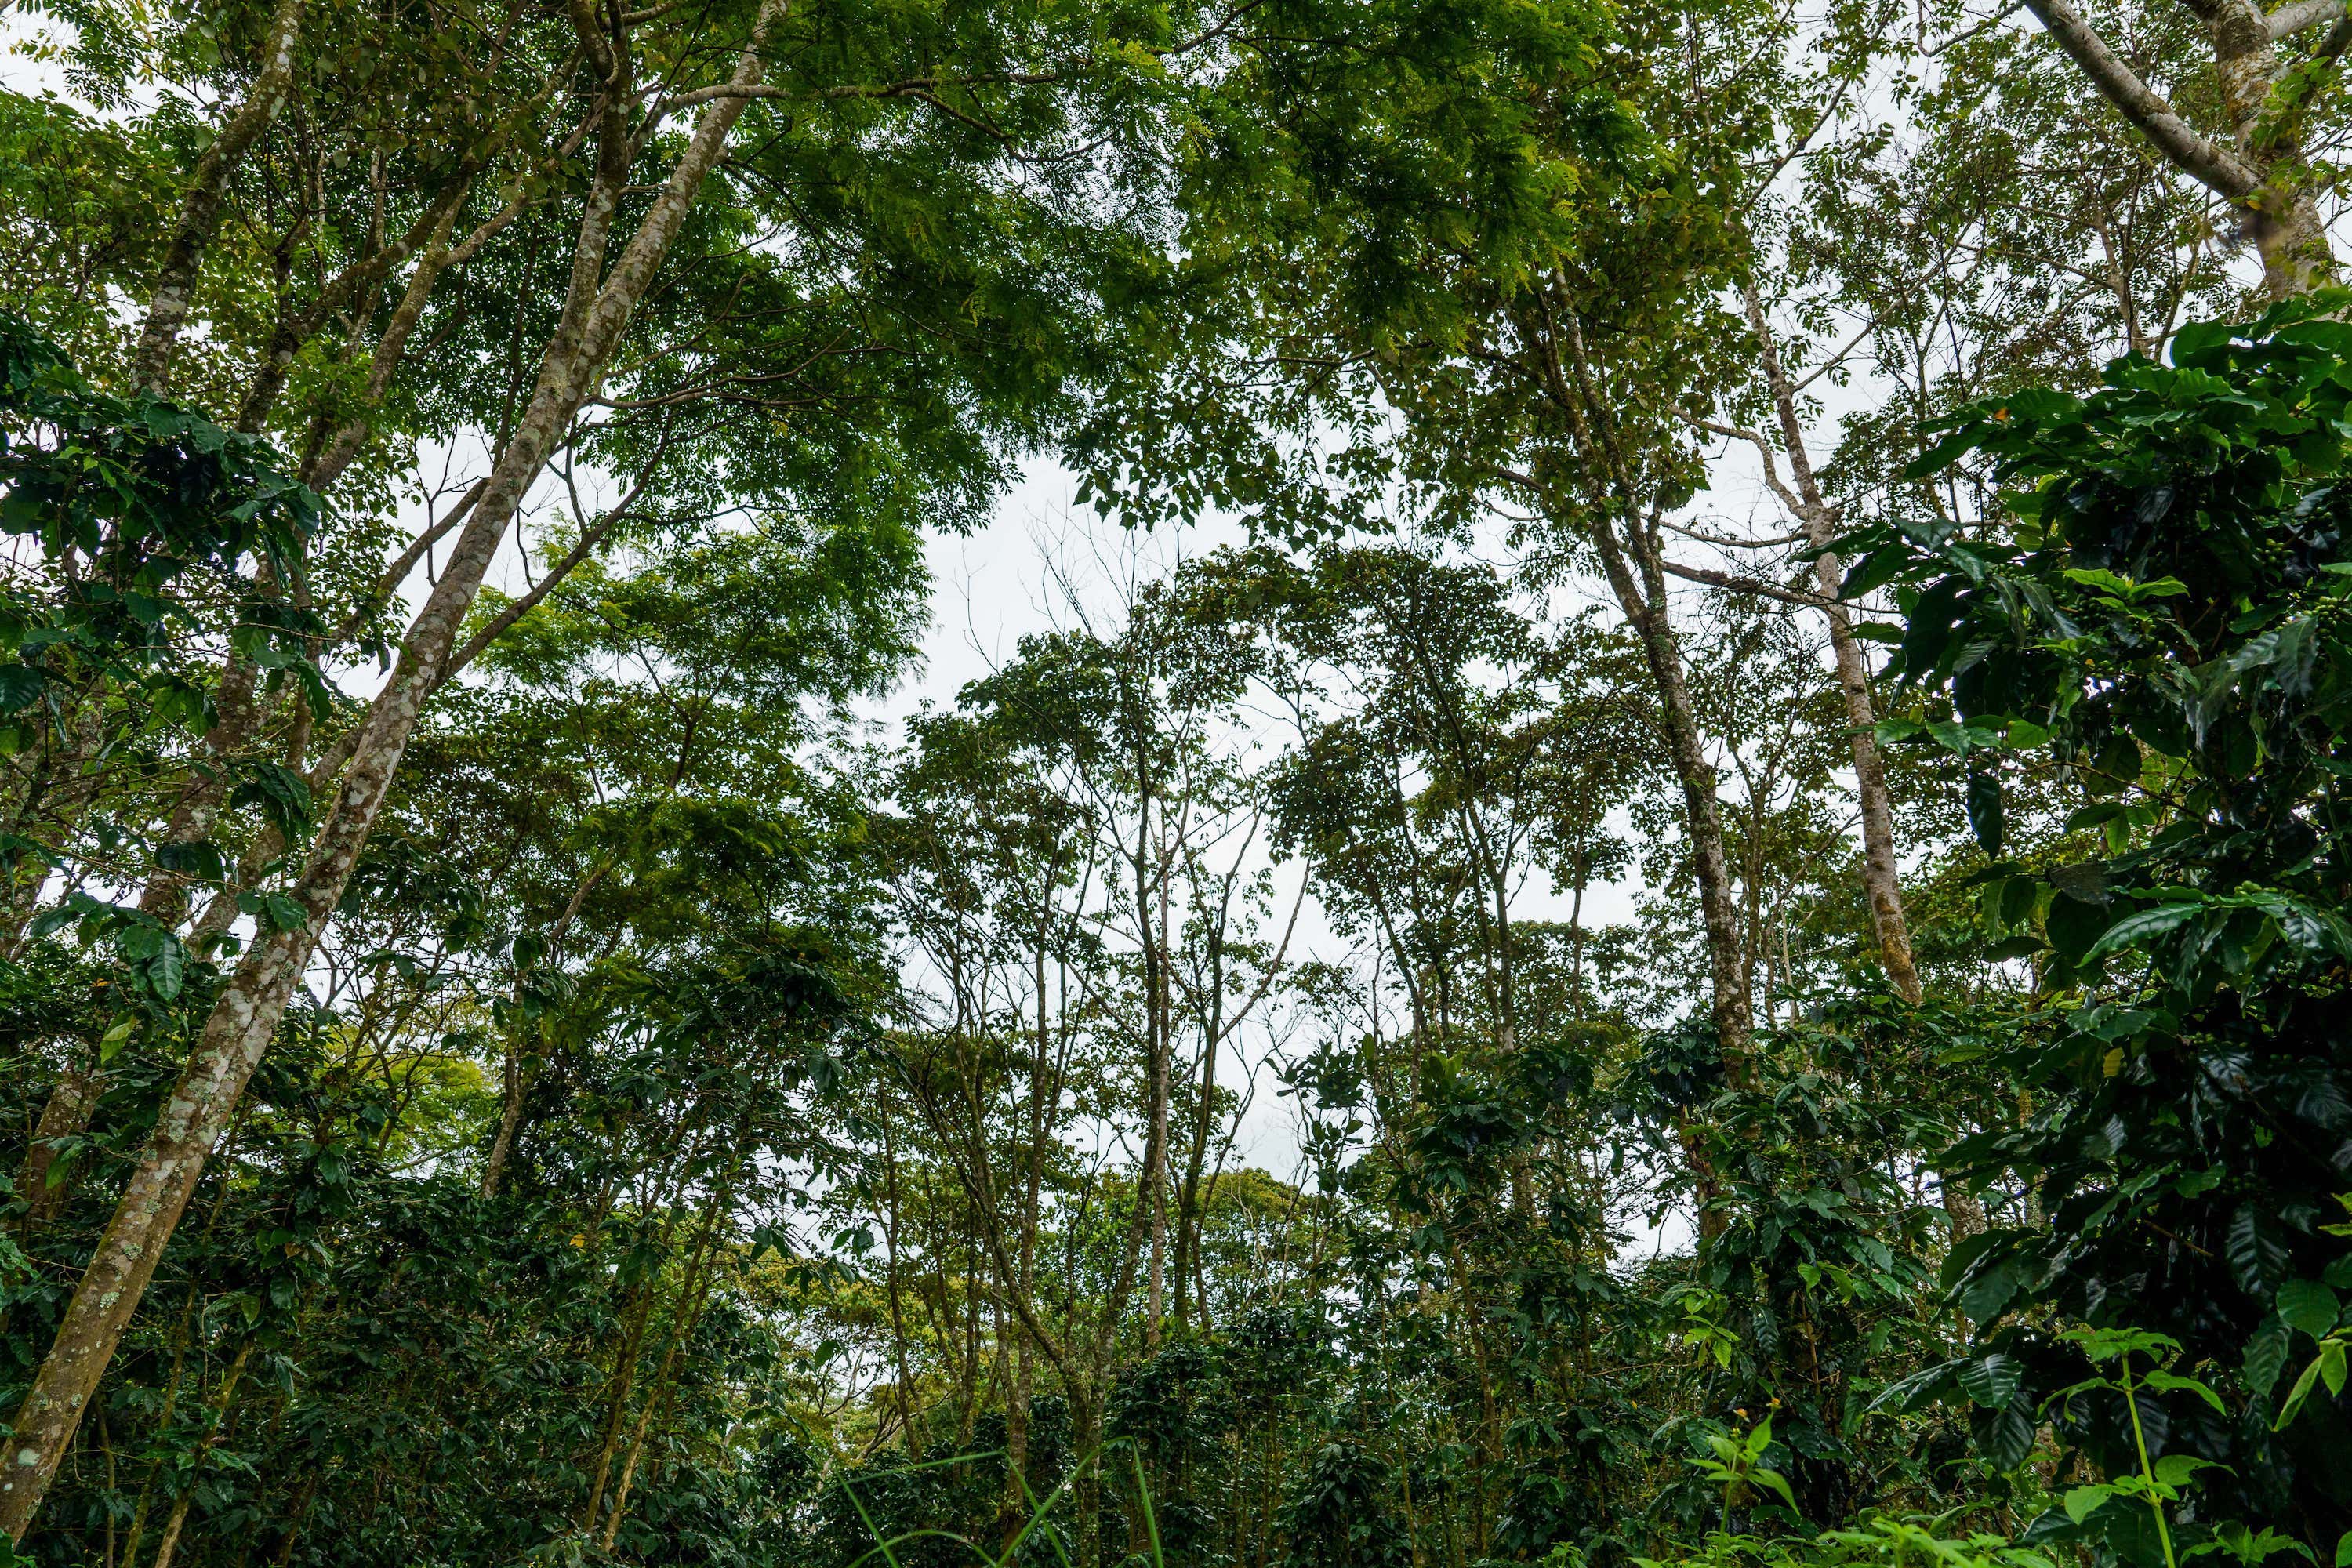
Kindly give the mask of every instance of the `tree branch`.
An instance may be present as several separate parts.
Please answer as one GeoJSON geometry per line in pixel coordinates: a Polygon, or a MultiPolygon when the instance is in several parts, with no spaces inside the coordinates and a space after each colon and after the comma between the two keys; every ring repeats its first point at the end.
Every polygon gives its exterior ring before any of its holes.
{"type": "Polygon", "coordinates": [[[2235,202],[2258,191],[2262,182],[2256,172],[2191,128],[2166,100],[2147,87],[2119,57],[2116,55],[2066,0],[2026,0],[2054,42],[2084,71],[2095,88],[2176,166],[2218,194],[2235,202]]]}
{"type": "Polygon", "coordinates": [[[1679,578],[1730,591],[1756,595],[1799,606],[1821,609],[1834,607],[1835,602],[1800,591],[1781,587],[1759,579],[1684,565],[1663,558],[1659,563],[1664,572],[1679,578]]]}
{"type": "Polygon", "coordinates": [[[2346,16],[2345,0],[2294,0],[2266,15],[2265,23],[2270,37],[2277,41],[2324,24],[2335,22],[2346,16]]]}

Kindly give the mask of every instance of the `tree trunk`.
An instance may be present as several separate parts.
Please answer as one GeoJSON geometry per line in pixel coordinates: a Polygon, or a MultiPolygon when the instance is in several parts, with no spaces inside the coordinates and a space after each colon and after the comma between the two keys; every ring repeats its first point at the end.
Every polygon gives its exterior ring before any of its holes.
{"type": "Polygon", "coordinates": [[[294,52],[303,21],[304,0],[279,0],[265,31],[259,72],[246,100],[200,157],[165,250],[133,363],[132,380],[140,389],[160,396],[168,390],[172,353],[189,312],[194,286],[221,216],[228,179],[281,109],[291,90],[294,52]]]}
{"type": "MultiPolygon", "coordinates": [[[[1867,664],[1841,595],[1844,583],[1842,563],[1829,547],[1839,514],[1821,493],[1799,416],[1796,396],[1772,338],[1759,293],[1751,287],[1743,290],[1747,311],[1776,408],[1795,492],[1789,498],[1816,556],[1815,574],[1847,714],[1864,844],[1864,882],[1888,981],[1904,1000],[1916,1006],[1925,995],[1914,962],[1894,842],[1891,801],[1874,734],[1875,721],[1867,664]]],[[[1939,1173],[1938,1180],[1955,1241],[1982,1232],[1988,1226],[1982,1203],[1961,1184],[1939,1173]]]]}
{"type": "MultiPolygon", "coordinates": [[[[0,1528],[20,1540],[35,1515],[121,1334],[132,1317],[206,1160],[278,1022],[384,802],[405,747],[489,564],[528,489],[604,370],[749,98],[730,94],[707,102],[686,148],[610,275],[598,284],[621,187],[609,170],[600,174],[581,224],[571,298],[547,350],[530,406],[495,463],[489,484],[404,643],[399,659],[359,733],[351,760],[291,896],[306,916],[297,928],[261,935],[219,994],[191,1058],[62,1320],[55,1341],[14,1421],[16,1447],[0,1479],[0,1528]]],[[[766,0],[735,71],[734,85],[751,86],[761,73],[757,51],[779,0],[766,0]]],[[[604,160],[626,180],[627,149],[604,160]]],[[[610,133],[628,142],[625,125],[610,133]]]]}
{"type": "MultiPolygon", "coordinates": [[[[1163,1193],[1168,1127],[1169,1052],[1167,998],[1169,868],[1164,844],[1155,847],[1150,837],[1150,809],[1155,795],[1153,776],[1140,743],[1136,759],[1140,804],[1133,856],[1137,921],[1143,959],[1146,1061],[1146,1147],[1136,1190],[1137,1219],[1148,1228],[1146,1331],[1146,1346],[1158,1346],[1163,1300],[1166,1231],[1163,1193]]],[[[1166,805],[1162,804],[1161,833],[1166,834],[1166,805]]]]}
{"type": "Polygon", "coordinates": [[[160,1541],[152,1568],[169,1568],[192,1504],[196,1477],[203,1462],[217,1440],[252,1347],[251,1340],[241,1345],[212,1405],[213,1421],[196,1445],[188,1468],[187,1484],[175,1501],[160,1541]]]}
{"type": "Polygon", "coordinates": [[[1581,446],[1615,491],[1617,519],[1601,518],[1590,531],[1612,590],[1641,643],[1660,703],[1671,762],[1682,790],[1694,873],[1699,888],[1712,989],[1712,1016],[1727,1080],[1737,1089],[1753,1088],[1752,1010],[1722,830],[1715,769],[1705,754],[1668,607],[1659,551],[1646,533],[1643,505],[1607,406],[1601,402],[1575,313],[1563,288],[1552,331],[1543,335],[1545,379],[1581,446]],[[1556,350],[1561,341],[1568,346],[1576,383],[1571,391],[1556,350]]]}
{"type": "Polygon", "coordinates": [[[485,1163],[479,1191],[484,1199],[495,1197],[517,1132],[523,1096],[528,1087],[522,1070],[519,1053],[510,1043],[503,1058],[501,1110],[498,1130],[485,1163]]]}
{"type": "Polygon", "coordinates": [[[1603,555],[1616,563],[1608,572],[1622,608],[1639,637],[1661,706],[1671,763],[1682,791],[1694,872],[1699,889],[1710,968],[1714,1021],[1727,1079],[1738,1089],[1752,1088],[1752,1014],[1747,973],[1722,828],[1715,766],[1706,757],[1691,701],[1676,636],[1672,629],[1662,591],[1654,599],[1636,589],[1613,543],[1603,555]]]}
{"type": "Polygon", "coordinates": [[[2274,110],[2272,100],[2281,81],[2281,55],[2263,12],[2250,0],[2189,0],[2189,6],[2205,23],[2212,43],[2223,108],[2231,122],[2239,153],[2263,178],[2262,187],[2242,199],[2248,230],[2263,263],[2266,290],[2274,300],[2302,295],[2332,279],[2333,256],[2314,199],[2317,181],[2305,158],[2300,121],[2304,110],[2292,104],[2274,110]]]}
{"type": "Polygon", "coordinates": [[[1796,392],[1786,374],[1757,291],[1751,287],[1743,290],[1747,311],[1775,407],[1790,465],[1798,520],[1816,554],[1815,572],[1847,716],[1864,846],[1864,882],[1875,933],[1890,983],[1904,1000],[1917,1005],[1923,994],[1914,962],[1895,849],[1891,804],[1874,731],[1875,722],[1867,665],[1845,605],[1839,599],[1844,583],[1842,564],[1829,548],[1839,515],[1821,492],[1800,419],[1796,392]]]}
{"type": "MultiPolygon", "coordinates": [[[[2312,93],[2279,94],[2281,59],[2269,18],[2249,0],[2185,0],[2206,25],[2211,38],[2223,104],[2235,133],[2235,151],[2224,148],[2196,131],[2115,53],[2067,0],[2023,0],[2055,42],[2099,91],[2173,167],[2214,192],[2242,215],[2263,264],[2265,289],[2274,300],[2306,293],[2334,278],[2333,255],[2314,199],[2322,181],[2306,158],[2302,130],[2312,93]]],[[[2305,19],[2306,26],[2336,19],[2316,12],[2305,19]]]]}
{"type": "Polygon", "coordinates": [[[78,1059],[68,1064],[47,1099],[16,1177],[16,1191],[26,1200],[26,1224],[29,1227],[46,1224],[58,1214],[69,1192],[67,1171],[56,1170],[56,1141],[85,1132],[102,1091],[98,1069],[85,1067],[78,1059]]]}

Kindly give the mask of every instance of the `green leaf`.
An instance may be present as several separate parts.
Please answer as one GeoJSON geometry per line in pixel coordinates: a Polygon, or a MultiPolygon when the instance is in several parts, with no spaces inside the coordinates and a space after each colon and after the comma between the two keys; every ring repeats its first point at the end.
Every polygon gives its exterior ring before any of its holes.
{"type": "Polygon", "coordinates": [[[1767,1468],[1758,1468],[1749,1473],[1748,1479],[1769,1488],[1779,1495],[1793,1512],[1797,1507],[1792,1490],[1786,1479],[1776,1471],[1767,1468]]]}
{"type": "Polygon", "coordinates": [[[2188,323],[2175,333],[2168,347],[2168,357],[2175,367],[2217,368],[2226,362],[2230,346],[2236,332],[2236,325],[2227,321],[2209,321],[2188,323]]]}
{"type": "Polygon", "coordinates": [[[2231,1217],[2224,1245],[2228,1260],[2240,1287],[2254,1297],[2267,1294],[2284,1274],[2290,1255],[2276,1221],[2250,1204],[2241,1205],[2231,1217]]]}
{"type": "Polygon", "coordinates": [[[1963,1312],[1979,1326],[1989,1323],[2004,1310],[2021,1282],[2019,1267],[2014,1260],[2005,1259],[1974,1274],[1960,1294],[1959,1304],[1963,1312]]]}
{"type": "Polygon", "coordinates": [[[186,952],[177,937],[169,932],[163,932],[155,952],[145,963],[149,986],[158,999],[168,1002],[177,997],[183,986],[186,952]]]}
{"type": "Polygon", "coordinates": [[[2109,927],[2084,957],[2095,960],[2176,929],[2197,916],[2205,907],[2201,901],[2178,901],[2159,904],[2134,913],[2109,927]]]}
{"type": "Polygon", "coordinates": [[[209,841],[198,839],[164,844],[157,848],[154,858],[157,865],[164,869],[211,880],[221,880],[226,875],[226,866],[219,848],[209,841]]]}
{"type": "Polygon", "coordinates": [[[45,685],[45,678],[39,669],[20,663],[0,664],[0,716],[15,712],[37,701],[45,685]]]}
{"type": "Polygon", "coordinates": [[[2207,1468],[2227,1468],[2217,1462],[2174,1451],[2156,1460],[2153,1468],[2156,1479],[2159,1484],[2178,1489],[2185,1484],[2197,1471],[2207,1468]]]}
{"type": "Polygon", "coordinates": [[[2068,1518],[2079,1525],[2116,1495],[2116,1489],[2110,1485],[2102,1483],[2078,1486],[2070,1489],[2064,1496],[2063,1506],[2068,1518]]]}
{"type": "Polygon", "coordinates": [[[2273,1430],[2280,1430],[2289,1424],[2317,1381],[2322,1367],[2322,1358],[2315,1356],[2291,1388],[2273,1426],[2273,1430]]]}
{"type": "Polygon", "coordinates": [[[99,1052],[101,1066],[110,1062],[130,1038],[136,1026],[136,1019],[125,1018],[110,1029],[100,1039],[99,1052]]]}
{"type": "Polygon", "coordinates": [[[1960,1361],[1956,1371],[1959,1384],[1976,1405],[1998,1410],[2010,1405],[2021,1385],[2023,1368],[2014,1358],[1998,1352],[1960,1361]]]}
{"type": "Polygon", "coordinates": [[[1989,773],[1972,773],[1967,778],[1965,796],[1966,811],[1972,831],[1988,857],[1998,858],[2001,853],[2004,831],[2002,789],[1999,777],[1989,773]]]}
{"type": "Polygon", "coordinates": [[[2160,1392],[2194,1394],[2204,1401],[2220,1415],[2228,1414],[2221,1396],[2206,1384],[2195,1378],[2157,1369],[2145,1373],[2143,1381],[2146,1385],[2160,1392]]]}
{"type": "Polygon", "coordinates": [[[2292,1331],[2284,1321],[2274,1314],[2264,1321],[2248,1340],[2244,1361],[2244,1374],[2247,1385],[2257,1400],[2266,1400],[2284,1367],[2291,1347],[2292,1331]]]}
{"type": "Polygon", "coordinates": [[[1998,1468],[2011,1471],[2024,1464],[2032,1451],[2037,1427],[2032,1400],[2021,1393],[1997,1411],[1973,1410],[1970,1415],[1970,1431],[1985,1458],[1998,1468]]]}
{"type": "Polygon", "coordinates": [[[250,775],[231,793],[230,804],[236,806],[250,805],[257,807],[289,840],[300,837],[310,826],[313,804],[308,782],[302,776],[277,763],[264,760],[251,764],[250,775]]]}
{"type": "Polygon", "coordinates": [[[2324,1338],[2336,1325],[2341,1306],[2336,1292],[2321,1281],[2295,1279],[2284,1281],[2278,1289],[2276,1302],[2278,1313],[2289,1324],[2316,1339],[2324,1338]]]}

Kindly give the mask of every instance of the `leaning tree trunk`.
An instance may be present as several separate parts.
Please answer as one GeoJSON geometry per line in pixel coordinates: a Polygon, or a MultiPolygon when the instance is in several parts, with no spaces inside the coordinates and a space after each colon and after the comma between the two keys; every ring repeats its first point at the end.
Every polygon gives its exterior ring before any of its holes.
{"type": "Polygon", "coordinates": [[[291,91],[294,53],[303,21],[304,0],[280,0],[266,28],[259,72],[245,101],[199,158],[165,249],[133,362],[132,377],[140,389],[160,395],[168,389],[172,353],[189,313],[194,282],[221,218],[229,177],[278,113],[291,91]]]}
{"type": "Polygon", "coordinates": [[[1611,588],[1638,637],[1659,700],[1671,763],[1682,789],[1694,873],[1699,888],[1710,972],[1713,1019],[1727,1078],[1737,1089],[1753,1087],[1753,1025],[1751,1002],[1717,800],[1716,769],[1706,754],[1690,697],[1680,646],[1671,623],[1659,550],[1644,521],[1639,491],[1608,407],[1601,401],[1575,311],[1563,288],[1542,339],[1544,380],[1587,455],[1614,494],[1614,517],[1604,516],[1589,531],[1611,588]],[[1564,342],[1576,384],[1571,388],[1557,351],[1564,342]]]}
{"type": "Polygon", "coordinates": [[[2352,44],[2352,31],[2338,6],[2286,4],[2267,16],[2249,0],[2185,0],[2206,25],[2212,44],[2222,106],[2233,131],[2234,147],[2224,147],[2196,130],[2113,50],[2068,0],[2024,0],[2051,37],[2116,110],[2176,169],[2224,198],[2241,216],[2262,259],[2266,290],[2274,300],[2308,292],[2335,277],[2332,251],[2315,204],[2323,176],[2307,159],[2302,130],[2318,89],[2280,93],[2286,74],[2278,45],[2309,27],[2333,24],[2315,54],[2332,60],[2352,44]]]}
{"type": "MultiPolygon", "coordinates": [[[[1777,351],[1759,295],[1751,286],[1742,292],[1779,422],[1794,489],[1785,495],[1815,553],[1815,575],[1846,711],[1864,839],[1864,881],[1878,945],[1890,984],[1904,1000],[1916,1006],[1925,996],[1912,951],[1895,847],[1891,799],[1874,732],[1875,718],[1867,665],[1842,594],[1845,582],[1840,560],[1830,548],[1839,513],[1821,492],[1799,415],[1796,394],[1777,351]]],[[[1957,1178],[1937,1173],[1955,1241],[1988,1228],[1983,1203],[1957,1178]]]]}
{"type": "Polygon", "coordinates": [[[1904,999],[1916,1005],[1923,997],[1908,932],[1895,847],[1891,802],[1874,731],[1875,721],[1867,666],[1849,613],[1840,597],[1844,580],[1840,559],[1829,549],[1839,514],[1822,494],[1800,420],[1796,392],[1785,372],[1757,292],[1751,287],[1744,290],[1747,311],[1775,406],[1794,492],[1788,497],[1815,555],[1815,574],[1845,707],[1861,814],[1864,857],[1864,880],[1881,956],[1892,985],[1904,999]]]}
{"type": "MultiPolygon", "coordinates": [[[[439,580],[410,629],[391,678],[369,712],[291,897],[304,913],[299,925],[260,936],[221,992],[16,1416],[7,1464],[0,1472],[0,1528],[20,1540],[34,1519],[119,1340],[133,1315],[207,1158],[278,1023],[386,797],[405,747],[508,526],[541,467],[602,374],[750,97],[738,91],[706,102],[690,140],[609,276],[599,281],[631,150],[626,125],[612,125],[606,149],[581,224],[571,297],[546,350],[535,390],[439,580]]],[[[758,49],[779,0],[766,0],[730,85],[749,89],[761,75],[758,49]]]]}
{"type": "MultiPolygon", "coordinates": [[[[1698,891],[1710,973],[1711,1016],[1726,1079],[1737,1090],[1755,1088],[1752,1002],[1724,839],[1715,767],[1704,751],[1677,637],[1671,624],[1661,554],[1611,412],[1599,395],[1574,306],[1561,279],[1559,297],[1549,302],[1539,342],[1544,381],[1591,468],[1600,474],[1615,504],[1588,530],[1612,590],[1639,640],[1659,703],[1670,760],[1684,796],[1684,823],[1698,891]],[[1565,345],[1570,363],[1564,368],[1559,350],[1565,345]]],[[[1699,1120],[1685,1115],[1677,1127],[1696,1192],[1698,1240],[1709,1246],[1727,1226],[1716,1204],[1723,1186],[1699,1120]]]]}

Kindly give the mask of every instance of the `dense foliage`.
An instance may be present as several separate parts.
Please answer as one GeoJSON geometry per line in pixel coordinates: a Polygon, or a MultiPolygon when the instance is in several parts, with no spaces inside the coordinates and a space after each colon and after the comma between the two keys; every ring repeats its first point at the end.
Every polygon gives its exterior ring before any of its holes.
{"type": "Polygon", "coordinates": [[[1551,1568],[2179,1568],[2190,1558],[2352,1564],[2352,294],[2331,286],[2341,5],[1828,6],[1520,0],[1247,0],[1230,5],[740,0],[647,5],[61,1],[0,18],[47,92],[0,91],[0,1520],[17,1560],[131,1568],[549,1563],[1551,1568]],[[987,527],[1023,475],[1093,513],[1038,560],[1026,635],[927,702],[897,695],[934,658],[930,541],[987,527]]]}

